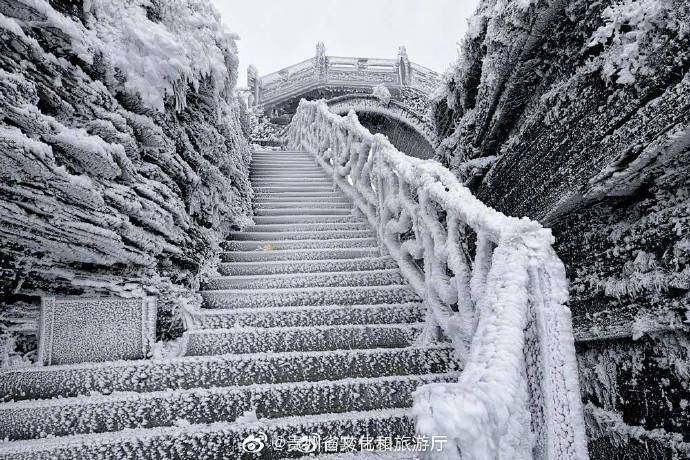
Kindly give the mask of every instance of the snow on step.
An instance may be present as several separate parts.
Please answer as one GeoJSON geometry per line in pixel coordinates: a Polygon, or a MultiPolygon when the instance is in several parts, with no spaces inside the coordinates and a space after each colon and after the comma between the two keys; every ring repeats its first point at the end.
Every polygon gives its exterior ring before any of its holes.
{"type": "Polygon", "coordinates": [[[119,391],[151,392],[169,389],[184,389],[304,381],[337,380],[349,377],[377,377],[397,375],[445,373],[457,370],[451,347],[446,345],[430,345],[422,347],[304,352],[268,353],[206,356],[148,360],[22,368],[0,372],[0,401],[63,397],[71,397],[96,393],[107,394],[119,391]]]}
{"type": "Polygon", "coordinates": [[[270,193],[293,192],[324,192],[333,191],[333,185],[314,185],[295,183],[291,185],[277,186],[264,186],[254,187],[254,191],[257,193],[270,193]]]}
{"type": "Polygon", "coordinates": [[[274,203],[312,203],[316,201],[323,203],[345,203],[352,204],[351,200],[343,195],[339,194],[324,194],[319,197],[290,196],[280,195],[256,195],[254,205],[274,203]]]}
{"type": "Polygon", "coordinates": [[[398,269],[384,269],[382,270],[366,270],[355,272],[342,272],[294,273],[271,275],[235,276],[211,278],[205,283],[204,288],[212,290],[231,289],[257,289],[323,287],[346,286],[367,286],[403,284],[403,279],[398,269]]]}
{"type": "Polygon", "coordinates": [[[337,191],[331,191],[327,192],[307,192],[285,193],[255,194],[255,202],[276,201],[296,201],[294,200],[314,202],[316,200],[320,201],[323,199],[331,199],[350,200],[344,194],[337,191]]]}
{"type": "Polygon", "coordinates": [[[313,186],[326,186],[333,187],[330,178],[321,176],[306,176],[301,173],[297,173],[298,178],[292,177],[284,177],[280,176],[276,177],[269,177],[261,178],[253,177],[251,181],[254,187],[265,187],[278,186],[282,187],[287,186],[292,186],[297,184],[313,186]]]}
{"type": "Polygon", "coordinates": [[[277,250],[245,251],[224,252],[220,254],[221,260],[228,262],[257,262],[280,261],[314,260],[333,259],[348,259],[370,257],[375,257],[379,256],[379,250],[376,246],[369,248],[322,249],[277,250]]]}
{"type": "Polygon", "coordinates": [[[304,216],[352,216],[352,210],[348,208],[333,208],[323,205],[315,204],[311,206],[305,206],[297,208],[267,208],[257,209],[256,214],[257,217],[268,216],[288,216],[292,218],[298,218],[304,216]]]}
{"type": "Polygon", "coordinates": [[[340,306],[305,306],[253,309],[204,309],[194,310],[190,312],[191,329],[201,329],[243,327],[261,327],[265,328],[276,327],[316,326],[337,325],[396,324],[422,322],[425,316],[426,309],[422,303],[410,302],[401,304],[354,305],[340,306]]]}
{"type": "Polygon", "coordinates": [[[262,166],[253,167],[250,172],[250,177],[255,178],[258,176],[285,177],[299,178],[302,174],[306,174],[326,178],[331,178],[333,177],[318,166],[313,164],[309,166],[304,165],[298,166],[290,164],[277,164],[271,165],[267,164],[262,166]]]}
{"type": "Polygon", "coordinates": [[[233,276],[236,275],[262,275],[296,273],[309,273],[339,271],[349,271],[370,270],[398,268],[394,260],[389,257],[366,257],[354,259],[296,260],[283,261],[261,262],[221,263],[217,270],[223,275],[233,276]]]}
{"type": "Polygon", "coordinates": [[[306,171],[284,172],[267,175],[258,176],[255,174],[252,175],[251,180],[252,184],[257,187],[276,185],[282,186],[287,185],[289,186],[298,184],[311,185],[328,185],[332,187],[332,178],[325,175],[324,174],[312,173],[306,171]]]}
{"type": "Polygon", "coordinates": [[[398,348],[412,345],[415,338],[421,333],[423,323],[414,324],[323,326],[260,328],[215,329],[199,331],[188,331],[184,333],[187,341],[186,355],[193,356],[227,353],[273,352],[290,351],[318,351],[344,349],[387,348],[398,348]]]}
{"type": "Polygon", "coordinates": [[[364,222],[363,218],[358,217],[354,217],[350,215],[317,215],[313,216],[255,216],[253,219],[256,224],[284,224],[307,223],[321,224],[328,223],[359,223],[364,222]]]}
{"type": "Polygon", "coordinates": [[[0,458],[27,459],[33,460],[62,458],[119,459],[145,458],[149,460],[167,460],[180,457],[183,452],[186,458],[242,458],[241,442],[249,435],[261,431],[268,435],[267,448],[259,458],[276,459],[285,455],[285,451],[273,451],[273,439],[307,436],[317,432],[322,438],[331,436],[338,437],[346,433],[357,438],[363,436],[376,437],[413,436],[414,424],[408,409],[385,409],[371,411],[291,417],[263,420],[258,423],[243,423],[221,422],[210,424],[198,424],[146,429],[134,429],[115,432],[77,435],[37,440],[9,442],[0,445],[0,458]]]}
{"type": "Polygon", "coordinates": [[[150,428],[174,425],[179,418],[194,424],[204,424],[238,419],[245,411],[254,410],[259,418],[273,418],[408,407],[412,404],[411,394],[419,385],[436,382],[449,382],[457,379],[458,373],[417,376],[398,376],[331,381],[241,386],[183,390],[169,390],[147,393],[117,393],[106,395],[8,403],[0,405],[0,438],[14,440],[125,430],[129,428],[150,428]]]}
{"type": "Polygon", "coordinates": [[[288,156],[262,155],[253,156],[251,164],[253,165],[257,163],[269,161],[270,162],[286,162],[290,163],[299,162],[311,162],[313,165],[315,162],[315,158],[312,154],[305,153],[288,156]]]}
{"type": "Polygon", "coordinates": [[[376,247],[377,243],[376,238],[370,237],[366,238],[350,238],[328,239],[275,240],[245,241],[227,241],[223,243],[223,247],[228,251],[243,251],[262,250],[262,248],[270,248],[270,250],[318,249],[341,248],[367,248],[376,247]]]}
{"type": "Polygon", "coordinates": [[[201,292],[204,302],[204,308],[220,309],[229,308],[265,308],[291,306],[357,305],[368,304],[416,302],[420,300],[415,291],[407,285],[387,285],[383,286],[360,286],[271,289],[246,289],[210,290],[201,292]]]}
{"type": "Polygon", "coordinates": [[[369,225],[364,220],[359,222],[352,222],[330,223],[326,222],[298,223],[284,223],[264,224],[250,225],[244,230],[247,232],[291,232],[320,231],[343,230],[360,230],[373,231],[369,225]]]}
{"type": "Polygon", "coordinates": [[[352,209],[354,204],[344,199],[340,199],[336,201],[327,202],[307,200],[299,201],[280,201],[270,200],[272,201],[265,200],[254,204],[255,209],[259,210],[268,209],[295,208],[299,208],[307,206],[314,205],[318,203],[320,207],[326,207],[330,209],[352,209]]]}
{"type": "Polygon", "coordinates": [[[308,240],[321,239],[325,240],[349,238],[363,238],[374,237],[373,230],[364,229],[366,230],[335,230],[280,232],[232,232],[228,237],[229,240],[236,241],[259,241],[282,240],[308,240]]]}
{"type": "Polygon", "coordinates": [[[314,159],[310,160],[303,160],[287,161],[262,159],[253,162],[250,168],[250,172],[266,170],[299,170],[303,169],[318,172],[322,174],[328,174],[318,164],[314,159]]]}

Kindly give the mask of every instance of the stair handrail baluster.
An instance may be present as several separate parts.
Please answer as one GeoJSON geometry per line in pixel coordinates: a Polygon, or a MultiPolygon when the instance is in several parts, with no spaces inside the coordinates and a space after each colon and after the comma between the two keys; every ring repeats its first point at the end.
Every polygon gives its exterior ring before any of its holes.
{"type": "Polygon", "coordinates": [[[506,216],[480,202],[450,171],[435,161],[415,159],[395,149],[384,135],[373,135],[360,124],[353,111],[346,118],[331,113],[324,101],[301,101],[286,134],[288,149],[310,151],[367,218],[388,252],[396,261],[406,279],[429,306],[428,326],[438,328],[453,342],[465,366],[457,383],[426,385],[416,392],[414,410],[420,435],[446,435],[449,441],[443,458],[486,459],[502,458],[587,459],[587,450],[570,312],[566,305],[568,294],[564,266],[552,248],[554,240],[550,230],[531,220],[506,216]]]}

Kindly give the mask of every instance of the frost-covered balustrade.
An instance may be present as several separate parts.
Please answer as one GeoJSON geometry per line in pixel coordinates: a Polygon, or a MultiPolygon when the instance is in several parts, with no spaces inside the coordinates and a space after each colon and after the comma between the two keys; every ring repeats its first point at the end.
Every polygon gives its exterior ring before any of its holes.
{"type": "Polygon", "coordinates": [[[483,459],[510,458],[587,459],[583,417],[579,394],[570,311],[565,306],[568,288],[563,265],[553,251],[551,232],[533,221],[506,216],[484,205],[459,183],[453,174],[436,162],[414,159],[396,150],[383,135],[373,135],[360,125],[352,111],[346,118],[332,114],[324,102],[302,101],[287,133],[289,148],[311,151],[377,230],[380,247],[397,261],[405,277],[425,301],[428,308],[424,340],[434,340],[442,335],[451,339],[465,363],[459,382],[427,385],[416,393],[415,410],[418,431],[428,435],[449,435],[448,458],[483,459]]]}

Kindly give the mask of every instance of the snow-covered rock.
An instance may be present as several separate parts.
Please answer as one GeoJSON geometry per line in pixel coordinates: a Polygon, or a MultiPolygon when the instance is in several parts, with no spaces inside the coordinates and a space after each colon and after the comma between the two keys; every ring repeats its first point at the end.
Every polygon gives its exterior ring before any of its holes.
{"type": "MultiPolygon", "coordinates": [[[[618,404],[602,408],[623,414],[626,423],[650,431],[661,429],[687,434],[690,415],[687,392],[690,378],[686,371],[671,364],[678,356],[686,356],[690,289],[690,250],[688,232],[690,225],[690,72],[689,2],[681,0],[632,0],[521,2],[483,0],[463,40],[460,59],[446,75],[436,99],[435,121],[442,141],[437,157],[474,189],[480,199],[508,215],[533,217],[554,229],[555,250],[564,261],[570,281],[570,302],[580,355],[584,399],[601,408],[603,404],[592,391],[600,384],[592,380],[607,375],[608,393],[618,404]],[[653,414],[647,411],[649,394],[661,394],[653,414]],[[594,375],[589,369],[594,364],[607,370],[594,375]],[[620,390],[634,380],[635,391],[620,390]],[[669,315],[682,320],[668,322],[669,315]]],[[[590,442],[592,457],[603,458],[620,454],[606,436],[590,442]]],[[[630,450],[621,455],[644,457],[644,450],[630,444],[630,450]]],[[[660,454],[649,450],[647,455],[670,456],[662,445],[660,454]]]]}
{"type": "Polygon", "coordinates": [[[173,295],[173,284],[195,287],[197,274],[210,257],[219,240],[233,228],[249,223],[251,187],[248,181],[249,148],[240,127],[240,104],[234,94],[238,60],[234,36],[223,27],[216,11],[205,1],[158,2],[117,0],[78,2],[37,0],[0,0],[0,238],[1,242],[0,283],[3,294],[34,296],[45,294],[113,294],[123,296],[160,295],[163,307],[173,295]]]}

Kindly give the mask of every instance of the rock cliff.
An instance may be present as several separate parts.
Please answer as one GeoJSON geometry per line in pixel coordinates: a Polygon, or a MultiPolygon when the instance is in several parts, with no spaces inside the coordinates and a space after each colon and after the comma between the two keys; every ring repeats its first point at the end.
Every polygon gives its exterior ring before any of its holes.
{"type": "Polygon", "coordinates": [[[37,296],[45,294],[99,294],[133,296],[147,294],[160,296],[164,312],[169,294],[196,285],[199,273],[208,265],[218,242],[234,227],[243,226],[251,212],[251,187],[248,180],[249,147],[240,127],[241,108],[234,91],[238,64],[235,36],[225,30],[214,9],[202,0],[161,1],[87,0],[0,0],[0,288],[2,295],[2,326],[31,335],[37,296]]]}
{"type": "Polygon", "coordinates": [[[690,455],[690,380],[688,328],[690,296],[690,70],[690,3],[682,0],[585,0],[521,1],[483,0],[469,25],[459,61],[447,72],[442,90],[437,94],[434,115],[442,142],[436,157],[455,171],[488,204],[508,214],[534,218],[553,228],[557,241],[556,249],[568,268],[570,300],[578,343],[583,398],[590,409],[590,447],[593,458],[619,458],[620,446],[636,458],[666,458],[671,455],[690,455]]]}

